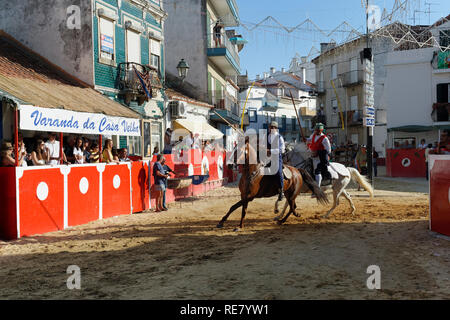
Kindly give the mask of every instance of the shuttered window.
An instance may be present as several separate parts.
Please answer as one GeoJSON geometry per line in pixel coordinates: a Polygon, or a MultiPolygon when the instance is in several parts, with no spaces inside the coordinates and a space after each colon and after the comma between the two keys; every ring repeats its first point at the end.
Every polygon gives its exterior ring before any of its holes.
{"type": "Polygon", "coordinates": [[[141,63],[141,42],[139,33],[135,32],[131,30],[127,30],[126,32],[127,38],[127,62],[130,62],[141,63]]]}
{"type": "Polygon", "coordinates": [[[160,41],[152,39],[150,39],[150,65],[158,70],[160,69],[160,63],[161,49],[161,45],[160,41]]]}

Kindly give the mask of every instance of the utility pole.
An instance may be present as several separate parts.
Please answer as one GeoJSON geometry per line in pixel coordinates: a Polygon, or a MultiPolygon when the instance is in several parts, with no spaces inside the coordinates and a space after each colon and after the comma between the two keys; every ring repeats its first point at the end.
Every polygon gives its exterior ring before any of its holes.
{"type": "Polygon", "coordinates": [[[362,53],[362,59],[364,63],[365,69],[365,80],[364,89],[365,100],[364,111],[365,115],[363,124],[367,127],[367,161],[368,175],[370,183],[373,184],[373,166],[372,162],[373,158],[373,138],[375,122],[375,119],[369,116],[368,108],[373,108],[374,85],[373,81],[374,77],[373,56],[370,46],[369,33],[369,14],[368,10],[369,6],[369,0],[366,0],[366,47],[362,53]]]}

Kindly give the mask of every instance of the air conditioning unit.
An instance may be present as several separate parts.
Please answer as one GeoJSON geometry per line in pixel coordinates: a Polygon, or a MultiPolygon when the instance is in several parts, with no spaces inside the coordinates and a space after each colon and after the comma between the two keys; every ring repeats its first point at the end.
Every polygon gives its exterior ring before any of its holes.
{"type": "Polygon", "coordinates": [[[177,118],[181,118],[185,117],[187,112],[186,107],[186,102],[178,101],[170,101],[168,106],[170,111],[171,117],[171,118],[175,119],[177,118]]]}

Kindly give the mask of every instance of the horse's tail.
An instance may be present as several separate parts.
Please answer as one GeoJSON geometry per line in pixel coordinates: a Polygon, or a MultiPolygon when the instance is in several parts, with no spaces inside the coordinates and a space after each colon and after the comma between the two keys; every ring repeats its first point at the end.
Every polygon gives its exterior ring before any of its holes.
{"type": "Polygon", "coordinates": [[[371,198],[375,197],[374,196],[374,191],[371,185],[364,176],[363,176],[354,168],[348,167],[347,169],[349,170],[351,174],[352,180],[358,183],[370,194],[371,198]]]}
{"type": "Polygon", "coordinates": [[[329,202],[327,195],[322,191],[317,183],[306,170],[305,170],[301,168],[298,169],[303,179],[303,181],[308,187],[316,197],[318,202],[321,204],[328,204],[329,202]]]}

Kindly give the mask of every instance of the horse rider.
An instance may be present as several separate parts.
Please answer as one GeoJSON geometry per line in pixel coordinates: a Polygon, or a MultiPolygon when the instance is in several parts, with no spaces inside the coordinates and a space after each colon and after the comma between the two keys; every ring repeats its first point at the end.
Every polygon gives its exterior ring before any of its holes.
{"type": "Polygon", "coordinates": [[[282,157],[285,151],[285,143],[283,137],[279,134],[278,127],[278,123],[274,121],[270,125],[270,131],[268,137],[268,143],[267,147],[268,151],[268,156],[273,155],[278,157],[278,171],[277,173],[279,177],[279,192],[278,201],[281,201],[283,198],[283,190],[284,186],[283,175],[283,164],[282,157]]]}
{"type": "Polygon", "coordinates": [[[324,129],[324,125],[321,123],[317,123],[314,132],[307,141],[309,149],[312,151],[313,163],[313,168],[315,176],[316,181],[320,187],[322,180],[322,176],[326,179],[331,179],[331,175],[328,170],[329,161],[329,157],[331,153],[331,146],[329,138],[323,133],[324,129]]]}

